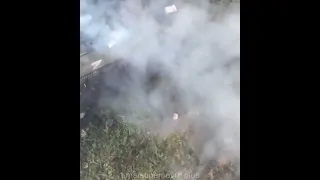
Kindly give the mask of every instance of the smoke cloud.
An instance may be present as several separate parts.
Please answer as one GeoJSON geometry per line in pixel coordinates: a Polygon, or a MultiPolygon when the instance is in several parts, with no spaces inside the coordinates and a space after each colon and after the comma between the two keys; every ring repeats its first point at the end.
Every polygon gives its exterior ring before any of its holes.
{"type": "MultiPolygon", "coordinates": [[[[174,112],[192,124],[201,138],[201,147],[199,151],[203,160],[215,158],[219,156],[240,159],[240,10],[239,3],[213,3],[206,0],[189,1],[184,0],[80,0],[80,24],[81,38],[92,43],[90,48],[111,58],[122,58],[140,73],[130,75],[132,83],[130,90],[112,104],[114,108],[126,108],[127,112],[139,112],[148,116],[158,116],[161,120],[153,120],[159,127],[163,126],[168,130],[171,125],[166,119],[171,119],[174,112]],[[152,88],[147,89],[141,85],[149,71],[158,71],[164,80],[152,88]],[[165,7],[175,5],[177,11],[166,14],[165,7]]],[[[106,103],[106,99],[100,101],[106,103]]]]}

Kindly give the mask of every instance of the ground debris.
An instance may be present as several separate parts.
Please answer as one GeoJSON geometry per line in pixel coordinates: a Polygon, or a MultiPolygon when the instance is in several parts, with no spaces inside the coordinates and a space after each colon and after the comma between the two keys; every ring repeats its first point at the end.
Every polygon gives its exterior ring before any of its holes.
{"type": "Polygon", "coordinates": [[[81,119],[85,116],[85,112],[81,112],[83,113],[80,113],[80,119],[81,119]]]}
{"type": "Polygon", "coordinates": [[[82,138],[86,137],[87,136],[87,132],[83,129],[82,128],[80,135],[82,138]]]}

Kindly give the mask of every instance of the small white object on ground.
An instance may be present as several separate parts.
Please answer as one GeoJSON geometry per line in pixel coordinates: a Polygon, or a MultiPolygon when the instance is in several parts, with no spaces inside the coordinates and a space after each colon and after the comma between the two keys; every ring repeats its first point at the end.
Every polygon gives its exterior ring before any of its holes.
{"type": "Polygon", "coordinates": [[[168,14],[172,13],[177,12],[177,9],[175,5],[173,3],[173,5],[165,7],[165,12],[168,14]]]}
{"type": "Polygon", "coordinates": [[[173,116],[173,120],[178,120],[179,116],[177,113],[174,113],[173,116]]]}
{"type": "Polygon", "coordinates": [[[86,84],[84,84],[84,87],[86,87],[86,84]]]}
{"type": "Polygon", "coordinates": [[[85,116],[85,112],[81,112],[83,113],[80,113],[80,119],[81,119],[85,116]]]}
{"type": "Polygon", "coordinates": [[[100,63],[101,65],[102,60],[100,60],[102,59],[98,60],[92,63],[91,66],[93,66],[93,70],[95,70],[98,66],[99,68],[100,63]]]}
{"type": "Polygon", "coordinates": [[[82,129],[81,132],[80,136],[83,138],[87,136],[87,132],[86,131],[82,129]]]}

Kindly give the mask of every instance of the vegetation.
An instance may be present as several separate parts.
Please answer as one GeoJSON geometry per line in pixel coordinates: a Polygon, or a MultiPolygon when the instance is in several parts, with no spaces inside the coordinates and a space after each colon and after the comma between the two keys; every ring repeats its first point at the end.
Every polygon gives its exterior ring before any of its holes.
{"type": "Polygon", "coordinates": [[[103,125],[97,126],[91,125],[86,129],[81,131],[80,146],[80,176],[82,180],[96,180],[129,179],[221,179],[229,175],[230,179],[238,179],[234,171],[232,164],[222,166],[211,164],[203,166],[203,170],[199,173],[199,161],[192,149],[188,148],[187,140],[183,134],[174,133],[165,138],[161,138],[133,125],[128,124],[121,120],[118,120],[111,123],[107,121],[103,125]]]}

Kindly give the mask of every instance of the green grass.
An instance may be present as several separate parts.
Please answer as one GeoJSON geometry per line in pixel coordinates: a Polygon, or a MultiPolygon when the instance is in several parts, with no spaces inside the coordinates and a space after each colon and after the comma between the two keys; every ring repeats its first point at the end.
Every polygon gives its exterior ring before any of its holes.
{"type": "MultiPolygon", "coordinates": [[[[102,126],[98,127],[92,125],[85,130],[86,135],[80,139],[80,176],[81,180],[100,180],[133,179],[178,179],[178,177],[185,179],[182,175],[191,175],[200,179],[212,179],[207,174],[209,171],[214,174],[222,177],[225,170],[219,166],[215,166],[207,170],[205,176],[194,171],[198,165],[198,160],[194,153],[187,145],[187,140],[180,134],[172,134],[165,138],[152,135],[144,130],[118,120],[110,127],[102,126]]],[[[216,175],[214,179],[220,179],[216,175]]],[[[226,170],[230,172],[230,168],[226,170]]]]}

